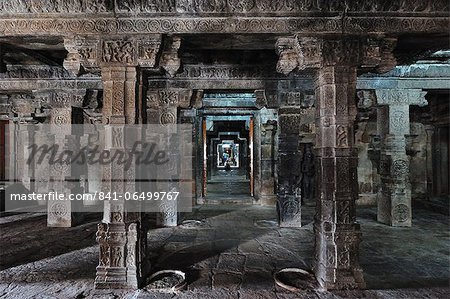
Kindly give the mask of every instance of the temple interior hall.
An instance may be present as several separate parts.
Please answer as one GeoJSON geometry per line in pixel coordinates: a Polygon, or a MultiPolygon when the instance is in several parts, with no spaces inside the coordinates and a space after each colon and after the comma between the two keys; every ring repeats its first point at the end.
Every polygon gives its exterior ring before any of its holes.
{"type": "Polygon", "coordinates": [[[0,299],[53,298],[128,298],[282,299],[293,298],[450,298],[450,36],[450,8],[447,0],[369,1],[255,0],[0,0],[0,299]]]}

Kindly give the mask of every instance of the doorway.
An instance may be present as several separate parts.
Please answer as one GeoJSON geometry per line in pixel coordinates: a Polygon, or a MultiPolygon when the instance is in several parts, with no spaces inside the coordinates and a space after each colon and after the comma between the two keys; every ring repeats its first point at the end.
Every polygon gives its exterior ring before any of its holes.
{"type": "Polygon", "coordinates": [[[253,117],[248,115],[211,115],[203,117],[203,132],[204,170],[203,195],[207,203],[224,203],[228,202],[239,203],[251,203],[253,194],[253,117]]]}

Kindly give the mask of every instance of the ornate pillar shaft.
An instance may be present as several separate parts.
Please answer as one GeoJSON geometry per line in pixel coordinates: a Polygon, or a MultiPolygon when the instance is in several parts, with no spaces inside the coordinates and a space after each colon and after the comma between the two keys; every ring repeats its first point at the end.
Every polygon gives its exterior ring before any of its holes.
{"type": "MultiPolygon", "coordinates": [[[[163,126],[167,125],[167,134],[163,134],[164,139],[159,141],[168,144],[172,143],[169,137],[174,129],[173,125],[178,123],[178,107],[189,107],[192,91],[184,89],[160,89],[158,90],[151,90],[147,92],[147,98],[146,102],[147,110],[147,122],[150,124],[155,124],[163,126]]],[[[177,226],[178,220],[177,213],[178,215],[176,202],[163,201],[159,207],[160,212],[158,212],[156,221],[158,226],[168,227],[177,226]]],[[[171,182],[157,182],[157,186],[158,190],[168,190],[172,188],[171,182]]],[[[176,179],[180,169],[176,168],[177,166],[173,165],[174,168],[160,173],[171,174],[174,179],[176,179]]],[[[175,161],[178,159],[173,159],[171,160],[175,161]]]]}
{"type": "MultiPolygon", "coordinates": [[[[58,147],[58,153],[61,153],[70,148],[71,129],[72,111],[72,107],[60,107],[56,108],[52,108],[50,112],[50,132],[54,139],[49,142],[51,142],[58,147]]],[[[50,227],[71,227],[74,221],[72,211],[72,202],[67,200],[63,201],[55,201],[49,200],[47,204],[48,213],[47,216],[47,225],[50,227]]],[[[67,194],[71,193],[70,182],[67,180],[71,178],[71,164],[59,161],[50,166],[50,176],[49,191],[57,192],[63,194],[67,194]]]]}
{"type": "Polygon", "coordinates": [[[316,263],[314,269],[319,282],[325,289],[361,288],[365,286],[361,269],[359,265],[358,256],[360,237],[360,227],[356,222],[355,209],[355,201],[358,195],[357,174],[357,155],[354,145],[353,124],[356,114],[356,110],[354,101],[356,84],[356,67],[349,65],[334,65],[321,67],[316,73],[315,83],[316,91],[316,156],[317,197],[315,226],[316,238],[316,263]]]}
{"type": "Polygon", "coordinates": [[[411,226],[412,222],[411,199],[411,187],[409,179],[409,158],[406,153],[406,137],[410,132],[409,105],[418,105],[423,106],[427,104],[424,98],[426,93],[421,90],[410,90],[380,89],[376,91],[378,105],[382,105],[378,109],[378,133],[381,139],[381,151],[380,164],[381,188],[378,198],[378,209],[377,218],[380,222],[394,226],[411,226]]]}
{"type": "Polygon", "coordinates": [[[299,150],[299,129],[300,121],[297,109],[280,109],[279,114],[279,121],[280,125],[278,151],[278,178],[277,209],[278,219],[280,227],[301,227],[301,194],[300,190],[301,174],[301,154],[299,150]]]}
{"type": "Polygon", "coordinates": [[[317,279],[322,287],[329,289],[363,288],[365,284],[358,258],[359,245],[361,237],[359,225],[355,222],[355,201],[358,195],[357,166],[357,157],[354,142],[353,123],[356,116],[355,98],[357,73],[358,66],[384,71],[395,63],[391,51],[395,45],[395,39],[377,39],[353,37],[334,39],[319,39],[307,37],[288,37],[278,39],[276,46],[279,56],[277,71],[286,74],[296,69],[303,70],[308,68],[315,70],[316,116],[316,171],[317,197],[315,224],[315,240],[316,262],[314,269],[317,279]]]}
{"type": "MultiPolygon", "coordinates": [[[[140,282],[139,268],[140,256],[140,216],[136,213],[127,212],[124,200],[120,199],[113,201],[105,201],[103,222],[98,225],[97,240],[100,245],[100,253],[95,282],[95,288],[137,288],[140,282]]],[[[126,152],[129,145],[125,142],[124,125],[135,123],[135,107],[136,67],[122,65],[118,66],[102,66],[102,77],[104,89],[103,112],[103,122],[106,126],[105,131],[106,148],[113,157],[116,152],[126,152]]],[[[126,171],[119,161],[115,160],[108,165],[103,165],[103,178],[102,191],[123,195],[127,192],[135,192],[135,170],[133,165],[126,171]]]]}

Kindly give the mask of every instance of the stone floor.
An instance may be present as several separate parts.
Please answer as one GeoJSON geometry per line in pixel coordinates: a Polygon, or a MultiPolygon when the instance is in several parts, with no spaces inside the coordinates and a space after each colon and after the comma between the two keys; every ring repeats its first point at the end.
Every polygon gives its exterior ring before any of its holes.
{"type": "Polygon", "coordinates": [[[250,204],[254,201],[250,194],[250,180],[246,176],[241,169],[234,169],[229,171],[223,170],[219,170],[208,180],[207,189],[206,202],[216,204],[233,203],[250,204]]]}
{"type": "Polygon", "coordinates": [[[313,260],[313,239],[312,224],[314,207],[304,207],[303,227],[298,229],[280,228],[276,226],[274,209],[269,207],[216,205],[199,207],[192,213],[184,215],[185,224],[175,228],[163,228],[152,230],[149,234],[149,245],[153,251],[152,261],[155,270],[164,269],[178,269],[186,272],[188,285],[186,290],[178,294],[164,294],[146,290],[132,291],[92,290],[98,251],[95,245],[96,215],[86,219],[86,223],[73,228],[45,228],[45,217],[36,215],[0,217],[0,298],[216,298],[363,298],[446,298],[450,296],[450,245],[449,220],[447,216],[419,209],[414,210],[413,228],[393,228],[375,222],[376,209],[358,207],[358,219],[362,226],[363,236],[360,253],[368,290],[323,292],[315,289],[315,285],[301,293],[292,293],[275,285],[272,277],[273,271],[286,267],[298,267],[309,270],[313,260]]]}

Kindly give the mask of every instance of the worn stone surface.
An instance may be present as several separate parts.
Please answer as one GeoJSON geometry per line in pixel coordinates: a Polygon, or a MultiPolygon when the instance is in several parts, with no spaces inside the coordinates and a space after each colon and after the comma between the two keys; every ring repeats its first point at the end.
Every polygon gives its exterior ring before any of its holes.
{"type": "Polygon", "coordinates": [[[381,179],[381,189],[378,195],[378,221],[395,226],[411,226],[412,209],[411,200],[410,163],[410,158],[407,154],[407,138],[410,133],[410,124],[409,105],[415,105],[424,106],[428,104],[425,98],[426,91],[411,89],[380,89],[376,91],[377,99],[377,103],[381,106],[378,110],[378,132],[381,142],[381,152],[379,166],[379,171],[381,179]]]}
{"type": "Polygon", "coordinates": [[[449,235],[446,216],[420,209],[414,210],[413,227],[409,228],[390,227],[376,222],[376,208],[360,208],[357,213],[365,239],[360,248],[360,263],[363,268],[368,290],[323,292],[312,289],[296,294],[276,286],[272,277],[273,271],[286,267],[299,267],[310,271],[313,262],[313,234],[312,225],[313,207],[304,207],[304,217],[305,225],[301,228],[260,228],[253,225],[257,220],[276,220],[274,208],[240,206],[202,207],[186,217],[190,219],[206,220],[210,223],[196,228],[161,228],[149,231],[148,239],[153,248],[155,269],[178,269],[186,272],[188,285],[186,290],[176,295],[145,291],[109,290],[94,290],[93,283],[98,252],[94,238],[97,221],[89,217],[84,225],[64,229],[84,239],[85,243],[73,239],[72,235],[66,233],[67,238],[61,239],[58,228],[45,228],[45,217],[16,218],[4,218],[0,228],[1,245],[18,238],[17,228],[22,227],[30,236],[36,236],[28,252],[36,251],[53,242],[59,242],[64,251],[51,246],[46,254],[32,254],[19,264],[11,258],[19,254],[23,247],[16,243],[5,252],[5,244],[1,246],[1,261],[7,261],[0,272],[0,297],[5,298],[33,298],[37,296],[63,298],[362,298],[446,298],[450,292],[447,282],[450,278],[448,249],[449,235]],[[203,236],[201,240],[182,245],[169,240],[174,236],[203,236]],[[234,239],[229,239],[227,220],[234,220],[234,239]],[[54,231],[53,233],[39,234],[39,227],[54,231]],[[213,245],[218,240],[223,240],[223,245],[220,249],[213,245]],[[246,248],[238,251],[231,248],[246,248]],[[222,264],[228,260],[227,265],[222,264]]]}

